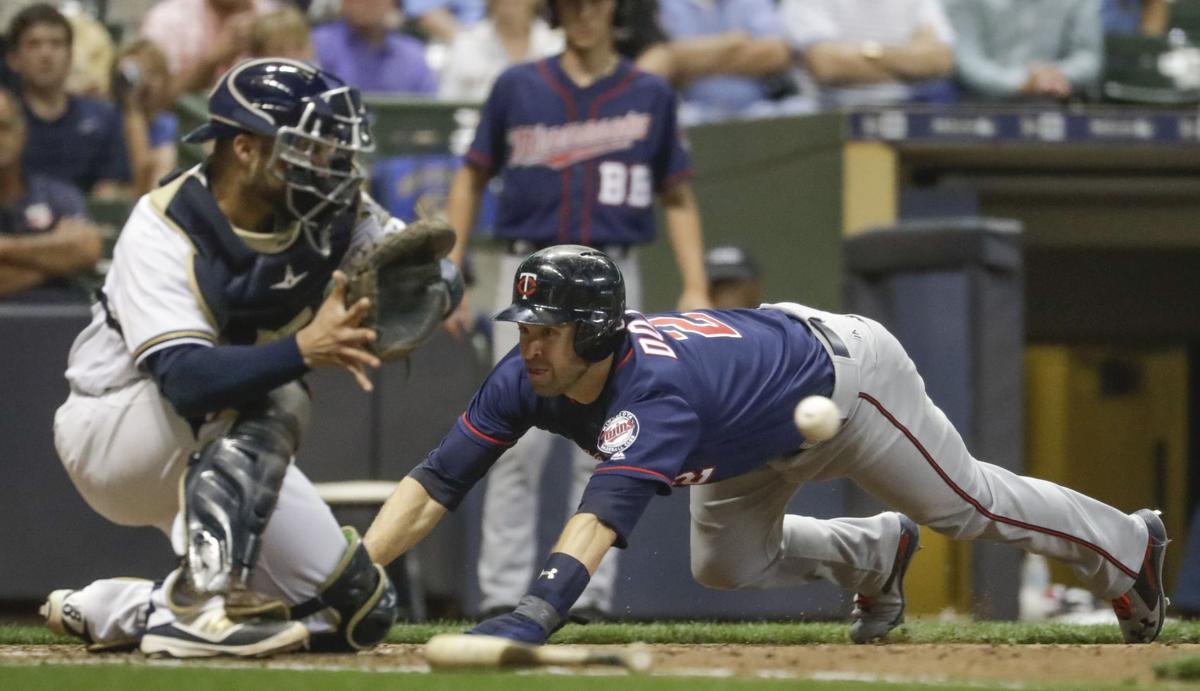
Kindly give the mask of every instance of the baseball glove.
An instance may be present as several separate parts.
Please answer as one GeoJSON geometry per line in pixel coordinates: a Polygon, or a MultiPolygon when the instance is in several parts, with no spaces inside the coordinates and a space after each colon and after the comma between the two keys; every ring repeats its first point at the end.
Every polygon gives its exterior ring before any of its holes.
{"type": "Polygon", "coordinates": [[[385,233],[375,242],[355,251],[345,264],[348,281],[346,299],[349,306],[363,297],[370,298],[370,308],[363,321],[363,326],[376,329],[378,337],[370,348],[383,361],[404,358],[428,340],[438,326],[462,298],[462,282],[453,264],[444,258],[455,244],[455,232],[444,222],[423,218],[396,232],[385,233]]]}

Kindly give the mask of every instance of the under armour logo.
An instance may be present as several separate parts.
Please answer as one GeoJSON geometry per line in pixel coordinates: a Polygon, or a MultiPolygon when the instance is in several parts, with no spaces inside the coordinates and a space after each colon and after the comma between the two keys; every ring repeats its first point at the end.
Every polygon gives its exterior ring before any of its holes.
{"type": "Polygon", "coordinates": [[[558,569],[556,568],[550,568],[552,569],[540,571],[539,579],[543,577],[552,580],[554,579],[557,573],[558,569]]]}
{"type": "Polygon", "coordinates": [[[289,290],[304,280],[308,272],[304,272],[298,275],[295,274],[289,263],[286,267],[284,278],[279,282],[270,286],[271,290],[289,290]]]}

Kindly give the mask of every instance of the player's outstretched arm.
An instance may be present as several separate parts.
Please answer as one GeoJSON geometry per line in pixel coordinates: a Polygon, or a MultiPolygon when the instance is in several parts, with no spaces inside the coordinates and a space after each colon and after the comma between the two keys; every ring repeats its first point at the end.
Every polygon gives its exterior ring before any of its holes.
{"type": "Polygon", "coordinates": [[[359,326],[370,305],[370,301],[364,297],[348,308],[345,304],[347,277],[342,271],[335,271],[333,277],[335,286],[320,307],[314,319],[297,333],[296,342],[305,364],[308,368],[327,367],[340,367],[350,372],[363,390],[370,391],[374,388],[366,373],[366,367],[378,368],[381,361],[364,347],[377,338],[375,330],[359,326]]]}
{"type": "Polygon", "coordinates": [[[421,541],[437,524],[448,511],[445,507],[432,498],[421,483],[410,477],[405,477],[398,485],[379,512],[363,539],[366,549],[374,562],[385,565],[390,563],[421,541]]]}

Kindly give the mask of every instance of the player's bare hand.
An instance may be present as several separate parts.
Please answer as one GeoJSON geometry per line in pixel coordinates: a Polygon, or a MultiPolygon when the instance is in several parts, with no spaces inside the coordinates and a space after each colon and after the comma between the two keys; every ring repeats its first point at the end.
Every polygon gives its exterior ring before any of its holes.
{"type": "Polygon", "coordinates": [[[698,289],[685,289],[681,294],[677,303],[677,311],[688,311],[700,309],[712,309],[712,303],[706,290],[698,289]]]}
{"type": "Polygon", "coordinates": [[[363,390],[371,391],[373,386],[367,374],[367,368],[379,368],[380,360],[367,349],[367,345],[377,339],[375,330],[359,326],[370,305],[370,300],[364,297],[349,307],[345,306],[346,276],[340,270],[333,274],[334,288],[322,304],[313,320],[296,334],[297,344],[306,365],[311,368],[324,367],[338,367],[349,371],[363,390]]]}
{"type": "Polygon", "coordinates": [[[468,297],[465,294],[459,304],[443,323],[443,326],[450,335],[458,339],[462,339],[473,331],[473,313],[469,305],[468,297]]]}

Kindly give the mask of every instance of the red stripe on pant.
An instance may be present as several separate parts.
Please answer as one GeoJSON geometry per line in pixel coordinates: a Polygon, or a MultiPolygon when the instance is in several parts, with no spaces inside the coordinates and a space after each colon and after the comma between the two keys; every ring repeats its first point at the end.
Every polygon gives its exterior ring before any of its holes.
{"type": "Polygon", "coordinates": [[[913,434],[902,424],[877,400],[868,394],[859,392],[859,397],[872,405],[896,428],[905,435],[932,468],[953,491],[985,517],[993,521],[1064,539],[1082,546],[1093,551],[1115,566],[1122,572],[1136,580],[1138,573],[1126,567],[1104,549],[1084,540],[1053,529],[997,515],[991,512],[954,482],[913,434]]]}

